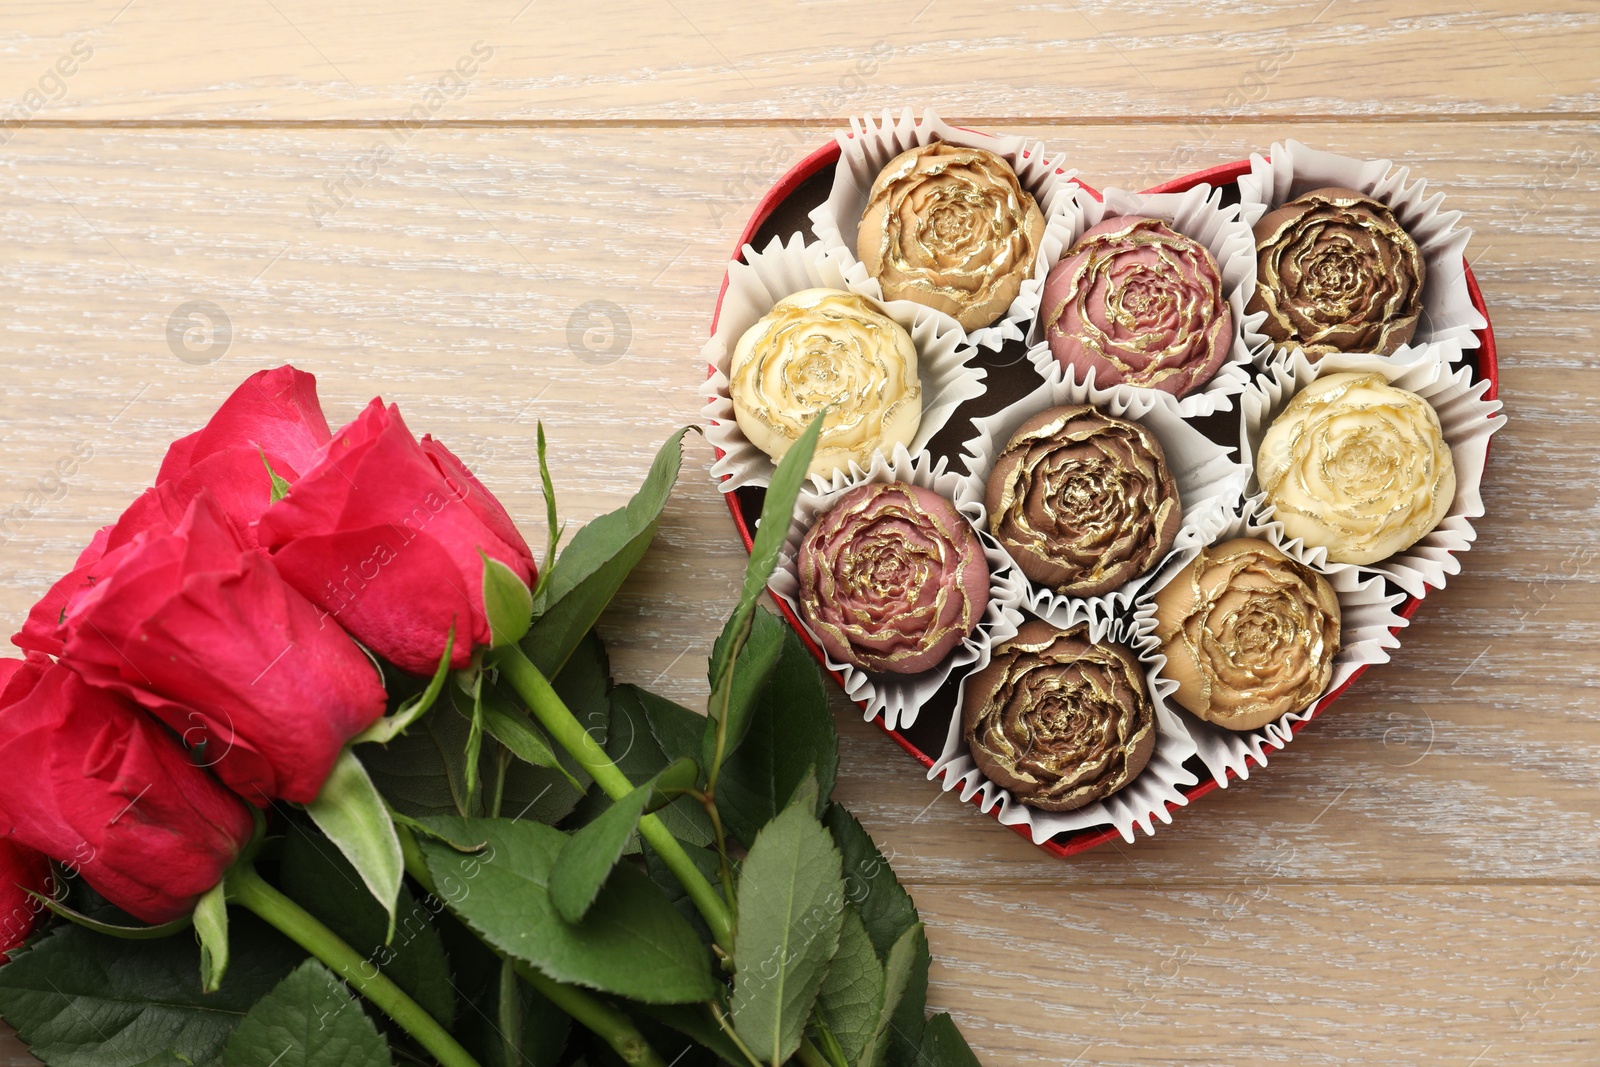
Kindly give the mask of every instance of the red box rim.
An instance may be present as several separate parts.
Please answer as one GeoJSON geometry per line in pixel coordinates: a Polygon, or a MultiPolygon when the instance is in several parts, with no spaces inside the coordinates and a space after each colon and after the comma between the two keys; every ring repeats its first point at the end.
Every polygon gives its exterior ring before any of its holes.
{"type": "MultiPolygon", "coordinates": [[[[833,140],[802,159],[779,179],[760,201],[736,243],[731,260],[741,262],[743,249],[775,209],[812,175],[837,161],[841,153],[840,143],[833,140]]],[[[1494,400],[1498,394],[1498,365],[1496,344],[1487,308],[1469,263],[1464,261],[1464,274],[1473,306],[1483,315],[1486,326],[1475,332],[1480,344],[1477,353],[1479,375],[1490,383],[1484,398],[1494,400]]],[[[1232,183],[1251,169],[1249,159],[1222,164],[1174,179],[1144,191],[1148,193],[1182,192],[1202,183],[1220,185],[1232,183]]],[[[1053,838],[1035,846],[1062,859],[1122,836],[1114,826],[1074,832],[1060,842],[1053,838]]],[[[842,676],[827,668],[823,650],[812,640],[789,605],[781,599],[773,598],[777,607],[823,670],[842,686],[842,676]]],[[[935,760],[877,717],[871,721],[925,768],[932,768],[935,760]]],[[[1296,735],[1334,703],[1345,690],[1366,672],[1368,665],[1361,665],[1344,684],[1330,693],[1316,717],[1293,723],[1291,733],[1296,735]]],[[[754,539],[732,493],[724,495],[738,533],[748,553],[754,539]]],[[[1216,778],[1208,778],[1184,791],[1185,805],[1167,804],[1168,814],[1219,788],[1216,778]]],[[[1409,596],[1397,613],[1408,621],[1420,607],[1422,597],[1409,596]]],[[[709,329],[714,333],[729,280],[725,272],[709,329]]],[[[1098,200],[1102,194],[1076,177],[1072,181],[1098,200]]],[[[1028,827],[1017,825],[1008,828],[1032,843],[1028,827]]],[[[1247,767],[1264,766],[1248,755],[1247,767]]],[[[998,806],[987,813],[998,821],[998,806]]],[[[967,802],[979,805],[978,793],[967,802]]],[[[1239,776],[1229,768],[1228,781],[1239,776]]]]}

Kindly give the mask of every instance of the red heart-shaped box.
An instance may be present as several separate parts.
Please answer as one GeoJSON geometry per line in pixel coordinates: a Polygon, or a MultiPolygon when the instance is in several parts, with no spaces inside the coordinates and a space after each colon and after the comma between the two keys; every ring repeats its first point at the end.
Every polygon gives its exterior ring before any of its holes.
{"type": "MultiPolygon", "coordinates": [[[[827,197],[841,150],[835,140],[805,157],[781,178],[762,199],[739,238],[732,259],[742,262],[745,245],[762,246],[774,236],[786,238],[797,231],[811,236],[809,211],[827,197]]],[[[912,726],[884,731],[924,767],[931,768],[934,760],[928,753],[941,750],[949,721],[944,707],[953,715],[958,676],[951,679],[926,705],[912,726]]],[[[1038,376],[1021,355],[1020,342],[1008,342],[995,361],[1004,363],[1008,352],[1012,357],[1008,366],[990,367],[989,393],[1000,393],[1002,404],[1038,384],[1038,376]]],[[[1145,191],[1151,193],[1180,193],[1202,183],[1228,188],[1251,169],[1249,160],[1238,160],[1184,176],[1145,191]]],[[[747,487],[724,494],[740,537],[748,551],[765,494],[760,487],[747,487]]],[[[1474,379],[1490,382],[1485,399],[1495,399],[1498,389],[1497,357],[1492,325],[1476,331],[1479,347],[1467,353],[1464,362],[1473,368],[1474,379]]],[[[1038,846],[1048,852],[1064,858],[1119,836],[1110,826],[1059,834],[1038,846]]],[[[959,410],[929,447],[955,455],[964,424],[970,429],[970,421],[959,410]]],[[[776,606],[826,671],[823,652],[809,636],[785,600],[774,598],[776,606]]],[[[1190,802],[1218,788],[1217,781],[1201,767],[1201,780],[1183,792],[1190,802]]],[[[1489,315],[1469,264],[1464,271],[1471,301],[1488,324],[1489,315]]],[[[1408,620],[1421,604],[1421,597],[1411,596],[1396,611],[1408,620]]],[[[1324,702],[1319,715],[1367,669],[1362,667],[1324,702]]],[[[711,327],[714,332],[729,279],[725,275],[711,327]]],[[[1099,192],[1076,178],[1074,182],[1098,200],[1099,192]]],[[[1010,828],[1031,841],[1028,827],[1019,825],[1010,828]]],[[[1315,718],[1293,723],[1293,733],[1297,733],[1315,718]]],[[[1221,417],[1236,423],[1237,415],[1229,411],[1221,417]]],[[[981,801],[981,794],[973,794],[972,803],[981,801]]],[[[1000,406],[990,399],[990,410],[1000,406]]],[[[990,813],[998,817],[998,805],[990,813]]]]}

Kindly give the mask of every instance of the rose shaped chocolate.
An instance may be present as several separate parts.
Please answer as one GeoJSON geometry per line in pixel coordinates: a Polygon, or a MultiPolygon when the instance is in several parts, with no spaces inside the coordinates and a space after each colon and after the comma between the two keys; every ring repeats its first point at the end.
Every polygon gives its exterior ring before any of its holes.
{"type": "Polygon", "coordinates": [[[1233,730],[1252,730],[1309,706],[1327,689],[1340,643],[1341,608],[1333,589],[1321,575],[1287,557],[1265,541],[1242,537],[1206,548],[1155,595],[1157,631],[1167,663],[1162,673],[1179,683],[1174,699],[1198,717],[1233,730]]]}
{"type": "Polygon", "coordinates": [[[1233,315],[1225,297],[1219,267],[1206,246],[1156,219],[1128,215],[1107,220],[1089,229],[1051,271],[1045,283],[1042,314],[1050,349],[1061,366],[1096,372],[1096,384],[1102,387],[1123,383],[1184,396],[1208,382],[1226,358],[1233,341],[1233,315]]]}
{"type": "Polygon", "coordinates": [[[740,337],[732,357],[729,388],[738,424],[745,436],[777,462],[825,406],[829,411],[808,472],[827,475],[854,462],[865,468],[876,450],[890,451],[895,444],[909,445],[920,424],[923,404],[916,349],[906,331],[863,296],[818,287],[796,293],[780,301],[740,337]]]}
{"type": "Polygon", "coordinates": [[[857,254],[869,273],[879,281],[886,299],[910,299],[952,315],[967,331],[987,326],[1003,316],[1034,269],[1046,223],[1037,205],[1005,160],[985,150],[936,142],[904,152],[885,166],[873,183],[857,236],[857,254]]]}
{"type": "Polygon", "coordinates": [[[811,528],[801,545],[798,562],[800,612],[830,656],[870,671],[915,674],[933,668],[973,631],[985,612],[989,591],[989,572],[978,536],[948,500],[927,489],[902,482],[864,485],[844,494],[811,528]]]}
{"type": "Polygon", "coordinates": [[[995,647],[989,665],[965,681],[962,712],[963,735],[981,772],[1024,804],[1047,811],[1068,811],[1088,805],[1123,788],[1145,768],[1156,746],[1154,714],[1141,666],[1129,649],[1115,643],[1090,641],[1084,624],[1062,632],[1039,620],[1024,623],[1015,637],[995,647]]]}
{"type": "Polygon", "coordinates": [[[1296,394],[1262,439],[1257,456],[1258,479],[1288,537],[1303,538],[1307,545],[1326,547],[1329,561],[1357,564],[1375,563],[1409,547],[1435,528],[1451,507],[1456,485],[1452,455],[1434,410],[1423,398],[1388,384],[1380,374],[1347,372],[1324,375],[1296,394]]]}
{"type": "Polygon", "coordinates": [[[990,529],[1028,579],[1067,595],[1098,596],[1117,588],[1154,567],[1171,548],[1181,524],[1180,500],[1157,437],[1138,423],[1110,416],[1087,404],[1050,409],[1030,418],[1014,433],[988,477],[985,499],[990,529]]]}
{"type": "Polygon", "coordinates": [[[1413,337],[1421,311],[1425,266],[1420,250],[1387,205],[1349,189],[1322,188],[1307,193],[1266,214],[1254,227],[1258,259],[1257,288],[1247,310],[1268,313],[1261,330],[1282,347],[1302,347],[1312,359],[1333,351],[1391,354],[1413,337]]]}

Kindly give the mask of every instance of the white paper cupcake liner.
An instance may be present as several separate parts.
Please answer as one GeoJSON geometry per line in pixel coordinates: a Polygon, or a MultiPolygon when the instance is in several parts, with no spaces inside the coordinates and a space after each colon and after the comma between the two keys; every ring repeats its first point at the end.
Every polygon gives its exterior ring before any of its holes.
{"type": "Polygon", "coordinates": [[[1044,278],[1049,268],[1082,231],[1082,201],[1093,200],[1070,180],[1075,170],[1062,170],[1063,156],[1050,157],[1042,143],[1029,146],[1024,138],[972,132],[947,125],[929,108],[919,122],[907,107],[897,121],[887,108],[876,122],[871,116],[851,120],[851,131],[837,134],[841,154],[829,197],[810,214],[815,235],[823,245],[844,255],[851,290],[882,299],[882,288],[856,256],[857,236],[873,182],[888,162],[909,149],[936,142],[987,150],[1005,159],[1037,202],[1046,224],[1034,272],[1002,318],[967,335],[970,344],[997,351],[1007,339],[1021,340],[1026,336],[1038,311],[1044,278]]]}
{"type": "MultiPolygon", "coordinates": [[[[1182,193],[1142,194],[1113,188],[1103,191],[1103,202],[1089,201],[1082,206],[1083,225],[1074,238],[1106,219],[1131,215],[1161,218],[1177,231],[1205,245],[1218,264],[1234,324],[1234,335],[1229,354],[1214,376],[1197,391],[1176,400],[1179,413],[1185,417],[1200,417],[1233,409],[1233,398],[1243,391],[1250,379],[1250,367],[1262,351],[1269,351],[1270,339],[1258,329],[1266,316],[1264,311],[1246,315],[1245,308],[1255,291],[1257,258],[1251,226],[1240,205],[1223,206],[1221,190],[1202,183],[1182,193]]],[[[1029,359],[1046,381],[1083,376],[1073,368],[1063,368],[1045,343],[1045,308],[1041,308],[1029,336],[1029,359]]],[[[1061,249],[1048,261],[1046,274],[1066,253],[1061,249]]],[[[1159,392],[1131,385],[1116,386],[1141,393],[1159,392]]]]}
{"type": "MultiPolygon", "coordinates": [[[[1241,397],[1241,458],[1250,470],[1246,491],[1253,497],[1261,492],[1256,473],[1256,454],[1264,435],[1295,393],[1325,374],[1348,371],[1381,373],[1393,386],[1421,395],[1435,410],[1452,453],[1457,487],[1451,506],[1439,526],[1406,550],[1374,564],[1359,566],[1328,561],[1326,548],[1305,546],[1301,539],[1286,539],[1281,522],[1267,524],[1268,537],[1277,546],[1331,577],[1344,568],[1382,575],[1413,596],[1424,596],[1428,587],[1443,588],[1449,575],[1460,573],[1460,555],[1469,550],[1477,535],[1471,521],[1486,513],[1480,491],[1490,437],[1504,425],[1500,400],[1484,400],[1489,381],[1473,382],[1470,366],[1454,366],[1461,356],[1453,342],[1404,347],[1392,357],[1331,352],[1313,364],[1298,348],[1257,378],[1241,397]]],[[[1263,520],[1271,519],[1274,509],[1263,498],[1256,504],[1263,520]]]]}
{"type": "MultiPolygon", "coordinates": [[[[1268,751],[1282,749],[1293,737],[1293,724],[1313,718],[1327,701],[1327,694],[1339,690],[1364,666],[1385,663],[1401,641],[1395,633],[1409,622],[1394,610],[1405,598],[1403,594],[1388,594],[1379,575],[1361,573],[1359,568],[1345,567],[1329,572],[1311,563],[1297,545],[1280,545],[1286,555],[1325,574],[1339,601],[1341,614],[1341,648],[1335,658],[1329,686],[1322,696],[1304,711],[1288,714],[1254,731],[1233,731],[1196,717],[1169,698],[1178,686],[1162,673],[1167,662],[1155,633],[1157,626],[1154,597],[1198,555],[1201,546],[1194,546],[1171,558],[1140,596],[1135,608],[1136,648],[1155,663],[1159,684],[1151,689],[1185,725],[1202,761],[1220,786],[1227,787],[1230,773],[1241,779],[1248,778],[1252,760],[1264,767],[1268,751]]],[[[1236,517],[1209,543],[1217,543],[1240,537],[1253,537],[1276,544],[1269,522],[1249,503],[1242,516],[1236,517]]]]}
{"type": "MultiPolygon", "coordinates": [[[[922,706],[958,668],[977,670],[987,666],[992,642],[1014,636],[1022,620],[1020,606],[1026,587],[1011,561],[987,535],[980,535],[990,574],[989,604],[973,633],[934,669],[916,674],[873,673],[824,655],[827,668],[838,673],[848,697],[864,705],[867,722],[881,715],[887,728],[898,729],[913,725],[922,706]]],[[[799,610],[798,554],[804,537],[821,515],[832,507],[844,493],[863,484],[905,482],[930,490],[950,500],[963,477],[947,470],[945,458],[935,462],[927,451],[914,457],[902,446],[897,446],[891,458],[879,453],[867,472],[837,473],[825,488],[809,487],[801,493],[777,567],[769,583],[770,592],[787,602],[815,642],[817,635],[805,624],[799,610]]]]}
{"type": "MultiPolygon", "coordinates": [[[[1090,404],[1109,414],[1136,421],[1153,432],[1161,444],[1182,504],[1182,524],[1172,551],[1205,544],[1228,521],[1242,493],[1249,472],[1231,457],[1231,450],[1213,442],[1182,420],[1171,397],[1159,391],[1094,387],[1092,372],[1088,383],[1069,380],[1046,381],[1029,394],[991,416],[974,420],[975,436],[963,445],[967,476],[957,492],[956,503],[978,529],[987,531],[989,517],[984,503],[986,483],[998,457],[1021,424],[1042,411],[1063,405],[1090,404]]],[[[1033,612],[1060,629],[1088,619],[1101,623],[1130,606],[1137,592],[1160,567],[1160,562],[1147,573],[1110,592],[1096,597],[1067,596],[1022,577],[1027,589],[1025,604],[1033,612]]]]}
{"type": "Polygon", "coordinates": [[[1252,226],[1267,212],[1311,190],[1332,185],[1352,189],[1386,203],[1419,247],[1426,264],[1422,312],[1412,343],[1454,342],[1456,355],[1479,344],[1474,331],[1487,327],[1486,318],[1473,306],[1466,282],[1464,252],[1473,231],[1459,224],[1461,212],[1443,210],[1443,193],[1426,194],[1426,180],[1408,181],[1409,167],[1396,167],[1388,160],[1362,160],[1314,150],[1292,139],[1283,144],[1273,143],[1269,159],[1252,153],[1250,172],[1237,179],[1242,201],[1252,226]]]}
{"type": "Polygon", "coordinates": [[[1104,825],[1114,826],[1127,843],[1135,840],[1134,828],[1142,828],[1146,835],[1154,835],[1156,822],[1171,823],[1171,808],[1188,804],[1183,790],[1200,780],[1183,763],[1198,752],[1185,723],[1158,695],[1161,687],[1170,693],[1177,683],[1157,677],[1157,661],[1139,648],[1137,628],[1125,619],[1090,620],[1088,633],[1093,641],[1115,640],[1135,651],[1146,670],[1146,681],[1155,710],[1156,747],[1146,768],[1127,786],[1101,801],[1071,812],[1049,812],[1033,809],[1015,799],[1009,791],[987,779],[972,758],[962,735],[962,703],[967,683],[963,680],[942,752],[927,777],[940,780],[945,792],[959,788],[963,802],[979,797],[979,808],[987,813],[998,809],[997,820],[1008,826],[1027,826],[1033,843],[1041,844],[1058,834],[1104,825]]]}
{"type": "MultiPolygon", "coordinates": [[[[732,262],[715,332],[701,352],[713,370],[704,387],[710,399],[702,412],[707,421],[706,438],[721,454],[710,469],[725,493],[747,485],[766,486],[776,467],[768,455],[747,439],[738,426],[729,392],[728,375],[733,351],[740,337],[781,299],[808,288],[823,287],[848,290],[844,259],[795,233],[786,243],[775,237],[761,252],[746,244],[742,262],[732,262]]],[[[982,395],[985,371],[970,362],[976,351],[965,343],[965,335],[953,318],[908,300],[884,302],[873,298],[884,313],[908,330],[916,349],[923,397],[922,419],[909,451],[920,452],[962,403],[982,395]]],[[[829,483],[826,476],[818,473],[811,478],[819,488],[829,483]]]]}

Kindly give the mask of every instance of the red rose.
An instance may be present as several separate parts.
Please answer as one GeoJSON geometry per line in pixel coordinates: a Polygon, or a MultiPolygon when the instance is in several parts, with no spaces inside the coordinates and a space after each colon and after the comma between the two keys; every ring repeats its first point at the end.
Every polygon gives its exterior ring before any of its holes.
{"type": "Polygon", "coordinates": [[[36,656],[26,661],[0,661],[0,767],[0,835],[44,854],[79,872],[101,895],[137,918],[152,923],[166,922],[191,912],[198,896],[216,884],[253,834],[253,821],[246,806],[194,763],[167,730],[116,694],[87,685],[73,670],[36,656]]]}
{"type": "Polygon", "coordinates": [[[72,571],[58,580],[30,611],[21,630],[12,637],[13,644],[25,650],[60,656],[63,650],[60,627],[70,601],[95,584],[114,562],[108,563],[105,559],[106,544],[113,527],[107,526],[100,529],[80,555],[72,571]]]}
{"type": "Polygon", "coordinates": [[[442,445],[425,437],[420,444],[405,426],[398,409],[375,398],[362,414],[335,435],[319,465],[304,473],[285,498],[272,505],[259,521],[260,540],[287,581],[378,654],[411,673],[430,674],[436,669],[452,624],[457,630],[450,663],[459,668],[469,663],[473,646],[490,644],[491,635],[482,597],[483,554],[504,564],[531,587],[536,572],[532,554],[502,506],[442,445]]]}
{"type": "Polygon", "coordinates": [[[28,894],[28,890],[48,895],[55,884],[48,856],[8,838],[0,838],[0,965],[8,961],[8,953],[23,943],[37,926],[43,905],[28,894]]]}
{"type": "Polygon", "coordinates": [[[306,804],[315,799],[343,744],[382,715],[386,698],[377,669],[345,632],[283,581],[269,561],[243,544],[208,491],[201,491],[173,532],[148,531],[132,541],[109,572],[67,609],[64,659],[90,683],[128,695],[170,725],[191,746],[205,745],[199,757],[239,794],[260,805],[275,797],[306,804]]]}
{"type": "Polygon", "coordinates": [[[73,571],[58,581],[35,606],[13,642],[23,649],[61,655],[60,621],[69,603],[115,566],[116,554],[146,530],[170,531],[179,523],[192,500],[204,489],[212,493],[243,542],[256,546],[255,522],[270,503],[271,481],[262,457],[282,479],[291,482],[315,463],[331,435],[316,396],[315,377],[286,366],[253,374],[234,391],[203,428],[171,444],[152,487],[135,500],[114,525],[101,529],[78,559],[73,571]]]}

